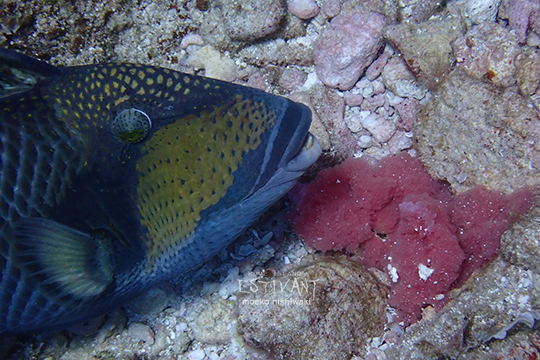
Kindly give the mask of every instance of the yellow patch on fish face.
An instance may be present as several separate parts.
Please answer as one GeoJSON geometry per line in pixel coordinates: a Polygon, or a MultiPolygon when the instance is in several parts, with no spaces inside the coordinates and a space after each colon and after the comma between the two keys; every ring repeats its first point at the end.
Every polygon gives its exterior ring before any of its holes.
{"type": "Polygon", "coordinates": [[[225,194],[234,181],[234,174],[242,160],[243,154],[258,147],[261,143],[261,135],[275,124],[277,114],[268,110],[264,105],[251,99],[244,99],[240,95],[225,105],[202,111],[196,116],[192,114],[160,128],[147,140],[142,150],[143,156],[137,161],[137,171],[141,174],[137,188],[137,206],[141,216],[142,225],[148,228],[147,255],[151,265],[162,255],[166,256],[186,245],[197,225],[202,211],[217,203],[225,194]]]}

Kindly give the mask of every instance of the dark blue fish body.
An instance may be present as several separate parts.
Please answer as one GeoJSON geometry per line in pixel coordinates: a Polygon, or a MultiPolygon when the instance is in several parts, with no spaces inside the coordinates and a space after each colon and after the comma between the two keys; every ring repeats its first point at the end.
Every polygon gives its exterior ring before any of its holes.
{"type": "Polygon", "coordinates": [[[312,116],[305,106],[257,90],[160,68],[130,64],[118,64],[57,68],[0,48],[4,89],[0,104],[0,333],[57,329],[87,320],[108,311],[155,283],[176,276],[202,263],[228,244],[286,192],[321,153],[319,143],[308,132],[312,116]],[[11,67],[34,74],[35,81],[23,86],[5,86],[21,73],[11,67]]]}

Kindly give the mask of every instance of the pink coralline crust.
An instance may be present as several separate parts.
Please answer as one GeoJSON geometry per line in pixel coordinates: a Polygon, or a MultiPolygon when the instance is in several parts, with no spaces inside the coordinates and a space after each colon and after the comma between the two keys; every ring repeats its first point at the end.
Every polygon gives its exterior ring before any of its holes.
{"type": "Polygon", "coordinates": [[[524,43],[526,40],[528,28],[532,26],[535,31],[538,31],[538,25],[540,18],[540,5],[537,1],[523,0],[509,0],[509,23],[518,37],[520,43],[524,43]]]}
{"type": "Polygon", "coordinates": [[[344,90],[349,90],[354,86],[366,68],[374,61],[383,45],[383,31],[387,23],[387,17],[377,12],[356,12],[349,15],[339,15],[332,19],[329,27],[323,33],[315,48],[314,57],[315,67],[318,77],[329,87],[344,90]]]}
{"type": "Polygon", "coordinates": [[[358,254],[364,265],[389,273],[393,280],[392,293],[388,304],[398,310],[399,318],[407,324],[414,322],[420,317],[422,308],[429,304],[438,309],[446,303],[448,291],[464,282],[473,271],[495,258],[498,252],[500,236],[516,218],[530,208],[534,197],[532,191],[524,189],[509,196],[479,188],[454,197],[448,186],[432,179],[417,159],[403,153],[373,164],[361,159],[349,159],[337,167],[322,171],[312,183],[305,185],[297,185],[290,194],[297,206],[291,215],[291,222],[294,229],[306,243],[323,252],[344,250],[358,254]]]}

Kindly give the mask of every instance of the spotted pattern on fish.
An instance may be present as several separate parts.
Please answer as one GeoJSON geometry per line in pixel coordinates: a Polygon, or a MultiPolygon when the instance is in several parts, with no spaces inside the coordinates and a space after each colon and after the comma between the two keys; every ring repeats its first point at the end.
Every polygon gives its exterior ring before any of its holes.
{"type": "Polygon", "coordinates": [[[238,96],[229,102],[210,111],[203,111],[196,116],[192,115],[165,126],[157,132],[148,140],[143,148],[143,152],[149,152],[137,162],[137,170],[143,174],[137,188],[139,209],[143,223],[149,229],[148,244],[148,257],[153,261],[173,247],[177,251],[181,242],[192,240],[191,235],[200,219],[201,211],[218,202],[225,194],[234,181],[234,175],[245,152],[256,149],[261,143],[261,134],[274,125],[277,114],[270,112],[261,104],[238,96]],[[194,154],[192,149],[197,149],[200,154],[194,154]],[[158,143],[165,143],[168,145],[158,147],[158,143]],[[181,135],[183,141],[178,141],[181,135]]]}

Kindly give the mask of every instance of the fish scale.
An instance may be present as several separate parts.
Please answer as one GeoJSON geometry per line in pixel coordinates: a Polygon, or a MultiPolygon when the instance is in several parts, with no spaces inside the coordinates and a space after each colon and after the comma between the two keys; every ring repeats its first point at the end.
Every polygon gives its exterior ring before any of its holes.
{"type": "Polygon", "coordinates": [[[160,281],[166,281],[202,264],[230,243],[288,190],[320,154],[320,144],[308,133],[311,117],[308,107],[258,90],[161,68],[132,64],[105,64],[58,68],[7,50],[0,50],[0,333],[60,329],[108,312],[160,281]]]}
{"type": "Polygon", "coordinates": [[[15,221],[21,216],[44,216],[49,208],[57,204],[69,184],[69,177],[75,173],[81,165],[75,160],[78,156],[74,144],[73,137],[55,121],[51,122],[47,121],[49,117],[45,116],[43,122],[36,123],[33,116],[28,116],[28,108],[37,115],[41,112],[49,112],[46,108],[39,106],[32,107],[33,98],[23,97],[18,99],[15,107],[15,100],[7,100],[2,103],[3,107],[0,111],[2,119],[18,118],[20,121],[3,121],[0,125],[0,141],[2,150],[1,163],[1,185],[2,195],[0,199],[0,212],[2,221],[15,221]],[[16,112],[11,109],[18,108],[16,112]]]}
{"type": "MultiPolygon", "coordinates": [[[[36,122],[34,115],[51,112],[48,108],[32,103],[36,99],[29,96],[16,99],[9,99],[3,102],[0,114],[2,121],[0,125],[0,141],[2,148],[0,214],[0,228],[4,229],[22,217],[31,217],[46,216],[62,197],[69,185],[69,178],[73,176],[79,167],[78,157],[71,134],[56,121],[47,121],[53,117],[47,116],[42,117],[43,121],[36,122]]],[[[12,265],[8,250],[2,245],[2,259],[7,260],[2,267],[2,277],[0,281],[0,312],[7,320],[7,326],[15,328],[20,321],[32,321],[32,317],[52,313],[58,305],[48,302],[46,298],[39,293],[32,291],[32,287],[22,281],[19,269],[12,265]]],[[[3,230],[3,235],[7,230],[3,230]]]]}

